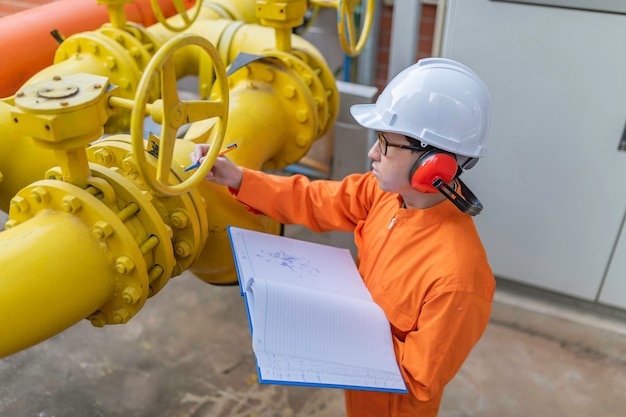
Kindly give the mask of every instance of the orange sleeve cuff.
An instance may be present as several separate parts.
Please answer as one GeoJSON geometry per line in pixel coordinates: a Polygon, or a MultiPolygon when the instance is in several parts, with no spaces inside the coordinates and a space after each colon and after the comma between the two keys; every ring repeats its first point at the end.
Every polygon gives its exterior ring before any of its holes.
{"type": "Polygon", "coordinates": [[[253,214],[260,215],[264,214],[261,211],[257,210],[242,202],[237,199],[237,196],[239,192],[239,190],[229,186],[228,190],[233,197],[238,200],[241,204],[245,206],[248,212],[252,213],[253,214]]]}

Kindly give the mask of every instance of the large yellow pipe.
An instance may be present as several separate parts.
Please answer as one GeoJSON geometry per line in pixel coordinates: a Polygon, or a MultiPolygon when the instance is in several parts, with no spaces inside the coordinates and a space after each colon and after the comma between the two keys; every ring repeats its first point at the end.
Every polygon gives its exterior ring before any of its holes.
{"type": "Polygon", "coordinates": [[[111,266],[88,228],[68,213],[56,211],[43,211],[29,221],[4,231],[0,240],[0,304],[2,311],[0,315],[0,358],[36,344],[70,327],[93,312],[110,298],[115,290],[115,271],[111,266]]]}
{"type": "MultiPolygon", "coordinates": [[[[116,285],[116,273],[111,267],[110,255],[92,235],[94,225],[82,223],[80,219],[54,210],[42,210],[32,218],[0,234],[0,307],[0,328],[9,330],[13,336],[0,341],[0,357],[35,344],[65,329],[109,302],[120,290],[116,285]],[[35,320],[41,314],[48,315],[46,320],[35,320]],[[61,306],[58,299],[70,299],[61,306]],[[32,259],[45,260],[33,264],[32,259]]],[[[321,114],[327,103],[335,98],[336,87],[327,81],[329,71],[317,50],[301,38],[294,37],[292,45],[301,51],[289,62],[277,59],[274,64],[267,62],[253,64],[230,77],[230,108],[226,144],[236,140],[240,148],[229,156],[238,163],[253,168],[277,168],[296,161],[305,154],[312,141],[318,138],[334,121],[334,114],[321,114]],[[318,65],[314,71],[299,60],[308,56],[318,65]],[[322,83],[317,79],[318,69],[326,80],[322,83]]],[[[200,277],[215,283],[236,283],[226,232],[226,225],[230,224],[277,233],[281,226],[265,217],[252,215],[234,201],[223,188],[204,183],[197,187],[207,203],[204,214],[210,219],[206,244],[191,269],[200,277]]],[[[264,54],[275,46],[275,30],[216,18],[214,11],[209,11],[210,18],[196,23],[188,30],[206,37],[218,46],[227,65],[241,52],[264,54]]],[[[88,72],[106,76],[109,66],[103,66],[102,56],[89,55],[91,44],[85,43],[87,53],[75,59],[64,60],[43,71],[31,80],[49,78],[59,72],[66,73],[88,72]]],[[[11,144],[30,139],[16,137],[8,115],[12,104],[9,99],[0,104],[0,143],[11,144]]],[[[176,61],[178,66],[192,73],[200,68],[201,58],[197,52],[184,51],[176,61]]],[[[165,40],[173,36],[159,24],[148,29],[154,39],[165,40]]],[[[188,162],[189,142],[177,148],[176,164],[188,162]]],[[[15,167],[0,161],[0,172],[5,179],[13,174],[15,167]]],[[[122,47],[113,45],[93,34],[84,34],[83,39],[92,36],[113,52],[122,47]]],[[[137,77],[142,72],[140,66],[124,65],[124,71],[132,71],[125,77],[137,77]]],[[[29,159],[38,152],[24,147],[20,156],[29,159]]],[[[56,161],[42,157],[45,166],[56,161]]],[[[158,216],[152,216],[152,222],[162,221],[158,216]]],[[[161,239],[162,244],[171,244],[165,239],[161,239]]],[[[120,50],[119,59],[126,59],[120,50]]],[[[9,150],[8,154],[17,159],[15,154],[9,150]]],[[[67,194],[78,193],[67,189],[67,194]]],[[[17,179],[12,187],[17,188],[17,179]]]]}

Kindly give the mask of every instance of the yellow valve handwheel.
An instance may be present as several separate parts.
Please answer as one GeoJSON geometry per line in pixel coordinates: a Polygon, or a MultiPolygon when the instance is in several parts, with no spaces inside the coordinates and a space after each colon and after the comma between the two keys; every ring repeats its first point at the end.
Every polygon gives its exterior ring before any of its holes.
{"type": "Polygon", "coordinates": [[[175,32],[182,32],[192,25],[198,17],[202,6],[202,0],[196,0],[196,10],[194,15],[190,18],[188,14],[183,0],[172,0],[173,3],[178,14],[184,21],[184,25],[179,28],[168,23],[160,7],[158,0],[150,0],[151,6],[157,20],[165,27],[169,30],[175,32]]]}
{"type": "Polygon", "coordinates": [[[357,37],[355,33],[354,11],[359,2],[354,0],[339,0],[338,11],[338,33],[340,42],[345,53],[352,57],[358,55],[362,51],[369,36],[373,19],[375,0],[367,0],[367,10],[364,20],[363,27],[357,41],[357,37]]]}
{"type": "MultiPolygon", "coordinates": [[[[181,34],[164,44],[154,56],[145,69],[137,89],[135,104],[132,110],[130,120],[130,129],[133,152],[137,160],[137,167],[145,183],[154,190],[162,194],[171,196],[183,194],[201,182],[211,169],[218,155],[225,135],[229,105],[229,94],[227,78],[224,66],[217,50],[209,41],[202,37],[190,34],[181,34]],[[178,94],[173,54],[179,49],[191,45],[198,46],[211,57],[216,77],[216,83],[220,89],[219,101],[198,100],[180,101],[178,94]],[[178,130],[182,125],[217,117],[216,130],[211,136],[210,149],[200,167],[186,180],[174,185],[169,180],[178,130]],[[149,112],[153,120],[162,125],[162,130],[158,150],[156,173],[151,173],[145,156],[144,131],[144,119],[149,112]],[[146,102],[156,73],[161,74],[161,98],[150,105],[146,102]]],[[[193,142],[195,138],[185,138],[193,142]]]]}
{"type": "Polygon", "coordinates": [[[353,57],[361,53],[369,36],[372,25],[373,17],[375,6],[375,0],[367,0],[367,11],[363,20],[364,21],[362,29],[357,41],[354,18],[356,7],[364,1],[360,0],[310,0],[309,3],[314,6],[325,7],[334,7],[337,11],[337,23],[339,39],[343,50],[349,56],[353,57]]]}

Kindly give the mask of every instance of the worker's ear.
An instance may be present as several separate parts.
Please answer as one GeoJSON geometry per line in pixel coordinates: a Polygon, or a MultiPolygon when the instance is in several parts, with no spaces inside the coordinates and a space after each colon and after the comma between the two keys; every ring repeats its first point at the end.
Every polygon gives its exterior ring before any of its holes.
{"type": "Polygon", "coordinates": [[[445,183],[449,183],[456,178],[459,171],[456,155],[439,150],[429,150],[422,154],[413,165],[409,173],[409,180],[413,188],[418,191],[424,193],[435,193],[440,191],[433,184],[440,179],[445,183]]]}

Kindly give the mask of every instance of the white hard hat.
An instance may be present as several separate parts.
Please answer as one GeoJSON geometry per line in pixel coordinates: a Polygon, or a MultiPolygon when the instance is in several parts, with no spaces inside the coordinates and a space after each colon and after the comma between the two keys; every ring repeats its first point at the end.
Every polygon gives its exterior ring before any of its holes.
{"type": "Polygon", "coordinates": [[[491,126],[492,112],[491,98],[486,86],[477,74],[465,65],[449,59],[439,58],[426,58],[407,68],[394,77],[384,89],[374,104],[353,105],[350,110],[356,121],[364,127],[378,131],[398,133],[419,140],[424,143],[455,154],[476,158],[486,156],[486,144],[491,126]]]}

